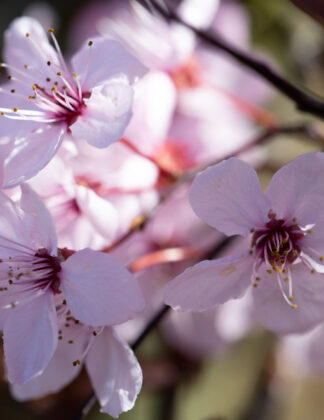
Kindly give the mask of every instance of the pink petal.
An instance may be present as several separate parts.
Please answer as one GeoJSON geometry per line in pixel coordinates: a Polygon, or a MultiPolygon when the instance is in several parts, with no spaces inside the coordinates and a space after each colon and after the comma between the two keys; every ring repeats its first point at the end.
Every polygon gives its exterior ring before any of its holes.
{"type": "Polygon", "coordinates": [[[86,79],[84,85],[84,89],[90,89],[110,79],[125,76],[130,84],[136,80],[136,78],[144,75],[147,69],[133,56],[118,42],[110,39],[97,37],[92,40],[91,53],[89,54],[89,47],[87,41],[84,45],[72,59],[72,65],[75,71],[80,75],[87,71],[86,79]]]}
{"type": "Polygon", "coordinates": [[[297,218],[297,223],[302,226],[315,223],[321,215],[318,209],[324,207],[324,185],[322,181],[324,174],[324,153],[317,152],[303,155],[292,161],[283,167],[274,175],[266,192],[272,204],[272,208],[277,215],[277,218],[282,218],[286,219],[297,218]]]}
{"type": "Polygon", "coordinates": [[[93,326],[100,326],[118,324],[126,321],[136,316],[144,307],[144,300],[136,279],[118,260],[106,254],[88,249],[84,249],[75,253],[64,262],[62,264],[62,276],[61,288],[66,298],[69,307],[74,317],[86,324],[93,326]]]}
{"type": "Polygon", "coordinates": [[[140,366],[134,354],[126,342],[123,341],[112,328],[105,328],[103,332],[97,337],[96,337],[87,357],[86,364],[91,381],[101,406],[101,411],[107,413],[116,418],[123,412],[130,410],[134,405],[137,396],[142,386],[142,374],[140,366]]]}
{"type": "Polygon", "coordinates": [[[119,224],[118,225],[119,220],[116,208],[107,200],[99,196],[94,192],[88,188],[80,186],[77,186],[75,190],[76,198],[78,206],[83,214],[95,229],[99,233],[109,241],[115,237],[119,224]]]}
{"type": "Polygon", "coordinates": [[[195,179],[191,188],[189,196],[190,202],[196,214],[207,223],[228,235],[239,234],[245,236],[249,234],[251,228],[258,226],[263,226],[269,210],[269,200],[263,195],[256,172],[246,163],[236,158],[232,158],[210,167],[198,175],[195,179]]]}
{"type": "Polygon", "coordinates": [[[142,152],[152,155],[161,144],[166,140],[176,103],[176,91],[174,85],[169,76],[161,72],[150,72],[134,86],[135,93],[133,111],[133,115],[129,124],[125,132],[125,137],[134,143],[136,147],[139,147],[142,152]]]}
{"type": "Polygon", "coordinates": [[[10,313],[5,323],[3,335],[5,358],[8,376],[8,380],[13,383],[23,384],[34,377],[42,373],[53,356],[57,343],[57,329],[56,312],[53,303],[51,293],[45,293],[26,303],[19,304],[14,308],[7,309],[10,313]]]}
{"type": "Polygon", "coordinates": [[[27,229],[30,241],[34,244],[35,249],[46,248],[51,255],[56,254],[57,248],[57,241],[55,227],[51,216],[45,205],[39,196],[26,184],[22,184],[21,189],[22,192],[20,204],[25,213],[24,216],[24,222],[27,229]]]}
{"type": "Polygon", "coordinates": [[[252,267],[254,260],[246,254],[241,254],[209,261],[203,261],[189,268],[166,285],[165,292],[165,303],[176,309],[182,310],[201,311],[214,307],[231,299],[235,299],[241,297],[245,292],[249,284],[252,273],[252,267]]]}
{"type": "Polygon", "coordinates": [[[23,224],[22,221],[21,215],[13,202],[8,196],[1,192],[0,193],[0,233],[1,231],[0,241],[1,258],[12,257],[16,254],[20,255],[24,252],[34,252],[29,239],[28,233],[23,224]]]}
{"type": "MultiPolygon", "coordinates": [[[[9,188],[17,185],[27,180],[37,174],[52,158],[56,152],[62,140],[65,133],[65,128],[62,124],[44,125],[36,131],[28,132],[22,131],[20,136],[16,136],[12,141],[12,146],[10,151],[4,159],[3,175],[1,188],[9,188]]],[[[24,124],[20,122],[21,127],[24,124]]]]}
{"type": "Polygon", "coordinates": [[[297,304],[297,308],[292,308],[284,299],[281,293],[275,277],[274,273],[270,275],[266,272],[260,274],[261,280],[258,288],[254,289],[254,301],[256,316],[266,327],[278,333],[282,334],[298,332],[303,332],[322,322],[324,318],[324,286],[323,275],[314,273],[312,274],[310,269],[301,263],[292,266],[292,275],[294,303],[297,304]]]}
{"type": "Polygon", "coordinates": [[[124,80],[121,79],[108,82],[93,89],[89,99],[85,100],[86,104],[86,108],[82,115],[78,117],[75,123],[70,126],[72,136],[76,139],[84,139],[90,144],[99,148],[103,148],[120,139],[131,117],[131,110],[133,98],[133,90],[124,80]]]}
{"type": "MultiPolygon", "coordinates": [[[[5,33],[4,54],[5,62],[19,69],[23,69],[26,64],[30,67],[37,69],[37,71],[32,71],[32,75],[35,83],[43,84],[47,76],[52,78],[56,73],[55,66],[47,66],[47,60],[54,64],[59,64],[56,52],[49,42],[48,37],[44,30],[38,21],[29,17],[22,17],[14,20],[5,33]],[[28,32],[29,36],[25,36],[28,32]]],[[[10,70],[8,74],[17,75],[18,80],[21,76],[20,74],[10,70]]],[[[33,83],[31,82],[30,89],[33,83]]]]}
{"type": "Polygon", "coordinates": [[[72,381],[80,372],[82,365],[73,365],[74,361],[79,360],[87,344],[89,337],[89,332],[81,326],[70,325],[69,330],[69,335],[63,334],[63,339],[58,341],[58,345],[54,355],[43,373],[24,384],[14,384],[11,389],[15,398],[21,401],[32,399],[40,398],[49,394],[58,392],[62,388],[72,381]],[[73,343],[68,342],[73,337],[73,343]]]}

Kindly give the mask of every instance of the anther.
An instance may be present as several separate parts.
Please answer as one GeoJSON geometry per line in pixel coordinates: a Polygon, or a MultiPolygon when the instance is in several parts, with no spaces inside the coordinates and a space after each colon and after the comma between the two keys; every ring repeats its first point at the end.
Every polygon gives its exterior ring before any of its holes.
{"type": "Polygon", "coordinates": [[[96,330],[95,332],[94,330],[92,334],[95,336],[97,336],[96,330]]]}
{"type": "Polygon", "coordinates": [[[93,45],[93,41],[90,40],[88,43],[88,46],[92,46],[93,45]]]}
{"type": "Polygon", "coordinates": [[[273,266],[274,271],[279,272],[280,272],[280,268],[277,266],[273,266]]]}
{"type": "Polygon", "coordinates": [[[27,69],[28,67],[27,63],[26,65],[25,63],[24,68],[27,69]]]}
{"type": "Polygon", "coordinates": [[[15,89],[11,89],[10,93],[11,91],[11,93],[15,93],[15,89]]]}
{"type": "Polygon", "coordinates": [[[285,282],[289,282],[289,278],[287,277],[285,277],[284,280],[285,282]]]}
{"type": "Polygon", "coordinates": [[[311,272],[313,274],[315,274],[317,271],[314,269],[312,269],[311,272]]]}
{"type": "Polygon", "coordinates": [[[324,256],[321,256],[320,259],[320,261],[324,261],[324,256]]]}
{"type": "Polygon", "coordinates": [[[59,76],[62,76],[62,73],[61,72],[57,72],[58,77],[59,76]]]}
{"type": "Polygon", "coordinates": [[[295,223],[297,222],[297,219],[295,217],[291,220],[295,223]]]}
{"type": "Polygon", "coordinates": [[[256,277],[255,280],[257,281],[261,281],[261,278],[260,277],[256,277]]]}
{"type": "Polygon", "coordinates": [[[250,250],[249,253],[249,255],[253,255],[253,250],[250,250]]]}
{"type": "Polygon", "coordinates": [[[32,88],[34,89],[32,90],[37,90],[37,84],[34,84],[32,88]]]}
{"type": "Polygon", "coordinates": [[[27,38],[31,35],[27,32],[26,35],[27,38]]]}
{"type": "Polygon", "coordinates": [[[11,74],[10,76],[9,74],[7,78],[9,79],[7,80],[9,80],[13,79],[12,78],[11,74]]]}
{"type": "Polygon", "coordinates": [[[69,340],[68,342],[69,344],[73,344],[73,340],[69,340]]]}
{"type": "Polygon", "coordinates": [[[294,297],[292,296],[290,296],[289,299],[292,303],[294,301],[294,297]]]}
{"type": "Polygon", "coordinates": [[[258,283],[254,283],[253,286],[255,288],[259,287],[258,286],[258,283]]]}
{"type": "Polygon", "coordinates": [[[53,28],[49,28],[48,31],[48,33],[54,33],[54,29],[53,28]]]}
{"type": "Polygon", "coordinates": [[[73,361],[72,365],[73,363],[73,367],[74,366],[80,365],[81,364],[80,360],[75,360],[77,361],[73,361]]]}
{"type": "Polygon", "coordinates": [[[18,112],[18,108],[16,107],[14,107],[13,110],[14,112],[18,112]]]}
{"type": "Polygon", "coordinates": [[[48,76],[46,79],[47,82],[50,82],[51,80],[48,76]]]}
{"type": "Polygon", "coordinates": [[[76,78],[78,77],[77,73],[73,73],[73,77],[76,78]]]}
{"type": "Polygon", "coordinates": [[[47,61],[47,65],[50,66],[51,64],[51,62],[49,61],[47,61]]]}
{"type": "Polygon", "coordinates": [[[297,309],[298,305],[297,307],[297,304],[293,304],[290,306],[294,309],[297,309]]]}
{"type": "Polygon", "coordinates": [[[1,115],[2,116],[6,115],[5,114],[2,110],[1,115]]]}
{"type": "Polygon", "coordinates": [[[268,269],[269,270],[266,270],[268,274],[272,274],[272,270],[268,269]]]}

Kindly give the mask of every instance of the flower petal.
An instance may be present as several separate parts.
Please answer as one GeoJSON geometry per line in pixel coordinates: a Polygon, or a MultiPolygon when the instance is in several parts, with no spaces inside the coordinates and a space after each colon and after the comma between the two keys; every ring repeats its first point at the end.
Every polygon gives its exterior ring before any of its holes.
{"type": "Polygon", "coordinates": [[[62,275],[61,288],[66,298],[69,307],[74,317],[86,324],[93,326],[100,326],[118,324],[126,321],[132,318],[144,308],[144,300],[136,279],[118,260],[106,254],[88,249],[84,249],[75,253],[64,262],[62,264],[62,275]]]}
{"type": "Polygon", "coordinates": [[[72,66],[75,72],[83,76],[86,74],[86,78],[83,87],[85,90],[89,90],[95,86],[113,78],[117,78],[121,76],[126,77],[129,83],[133,83],[137,78],[144,75],[147,69],[118,42],[110,39],[97,37],[92,40],[91,53],[87,41],[81,49],[76,53],[72,59],[72,66]]]}
{"type": "MultiPolygon", "coordinates": [[[[18,69],[24,69],[24,65],[28,65],[33,79],[30,83],[30,91],[34,82],[43,85],[46,77],[52,77],[56,74],[55,70],[56,66],[48,66],[47,63],[49,61],[53,64],[59,65],[57,53],[49,43],[47,35],[39,22],[33,18],[27,17],[22,17],[14,20],[5,33],[4,54],[5,62],[18,69]],[[31,69],[38,69],[36,71],[31,69]]],[[[17,75],[17,79],[21,78],[21,74],[15,72],[14,70],[10,69],[10,75],[17,75]]]]}
{"type": "Polygon", "coordinates": [[[51,216],[45,205],[39,196],[26,184],[22,184],[21,187],[22,194],[20,204],[25,213],[24,216],[24,222],[27,229],[30,240],[34,245],[35,249],[44,248],[51,254],[56,254],[57,248],[56,230],[51,216]]]}
{"type": "Polygon", "coordinates": [[[77,204],[83,214],[95,229],[99,233],[109,241],[115,237],[119,224],[119,217],[116,208],[107,200],[99,196],[94,192],[88,188],[81,186],[76,186],[75,191],[77,204]]]}
{"type": "Polygon", "coordinates": [[[263,226],[269,210],[269,202],[262,192],[258,178],[256,173],[250,165],[236,158],[230,158],[201,172],[195,179],[191,188],[189,196],[191,205],[196,214],[207,223],[228,235],[239,234],[245,236],[249,234],[251,228],[258,226],[263,226]]]}
{"type": "Polygon", "coordinates": [[[53,355],[57,345],[57,328],[56,313],[51,293],[45,293],[26,303],[22,303],[13,308],[7,309],[10,313],[5,323],[3,335],[5,358],[8,376],[8,380],[13,383],[23,384],[34,377],[43,372],[53,355]]]}
{"type": "Polygon", "coordinates": [[[88,354],[86,362],[87,369],[93,386],[101,406],[101,411],[107,413],[116,418],[123,412],[131,409],[142,386],[142,374],[140,366],[134,354],[126,342],[123,341],[112,328],[105,328],[101,334],[96,338],[88,354]]]}
{"type": "Polygon", "coordinates": [[[63,335],[62,340],[59,340],[58,345],[53,357],[46,368],[43,373],[24,384],[13,384],[11,389],[15,398],[21,401],[32,399],[40,398],[49,394],[57,392],[73,380],[80,372],[82,365],[73,366],[73,362],[80,359],[80,357],[83,353],[89,338],[89,332],[82,326],[70,325],[68,336],[63,335]],[[73,338],[73,343],[68,342],[73,338]]]}
{"type": "Polygon", "coordinates": [[[99,148],[103,148],[120,139],[131,117],[131,109],[133,98],[133,90],[123,79],[108,82],[93,89],[90,98],[86,100],[86,107],[84,111],[70,127],[73,137],[77,139],[84,139],[90,144],[99,148]]]}
{"type": "Polygon", "coordinates": [[[203,261],[189,268],[166,285],[165,292],[165,303],[171,306],[175,309],[185,311],[189,310],[194,311],[202,311],[223,303],[231,299],[235,299],[241,297],[245,292],[250,282],[252,271],[252,267],[254,260],[246,254],[239,254],[233,256],[221,258],[216,260],[207,261],[203,261]]]}
{"type": "Polygon", "coordinates": [[[20,136],[16,136],[14,140],[8,139],[11,143],[11,149],[7,151],[7,155],[1,158],[3,165],[2,181],[1,188],[10,188],[19,184],[27,180],[37,174],[52,158],[56,152],[62,140],[65,133],[65,127],[60,124],[54,124],[52,125],[44,125],[35,131],[28,132],[22,131],[20,136]]]}
{"type": "Polygon", "coordinates": [[[261,281],[258,288],[253,289],[255,310],[256,316],[266,327],[280,334],[303,332],[322,322],[324,317],[324,286],[323,275],[316,273],[312,274],[310,269],[301,263],[292,266],[292,278],[294,302],[298,308],[292,308],[284,299],[276,280],[275,273],[269,274],[264,271],[264,273],[260,273],[261,281]]]}
{"type": "Polygon", "coordinates": [[[267,197],[271,200],[272,208],[279,218],[289,219],[296,218],[299,225],[304,226],[308,224],[314,224],[321,216],[318,208],[324,206],[324,185],[322,181],[324,174],[324,153],[317,152],[303,155],[290,162],[280,169],[273,177],[266,192],[267,197]]]}

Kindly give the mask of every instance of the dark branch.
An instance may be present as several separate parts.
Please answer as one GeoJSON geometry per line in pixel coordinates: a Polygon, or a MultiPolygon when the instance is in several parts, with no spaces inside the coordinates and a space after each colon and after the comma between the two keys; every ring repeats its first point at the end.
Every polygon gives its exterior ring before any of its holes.
{"type": "MultiPolygon", "coordinates": [[[[295,102],[296,106],[300,111],[310,113],[320,118],[324,118],[324,100],[321,98],[300,89],[285,79],[267,64],[261,60],[252,56],[247,53],[242,51],[225,40],[214,31],[205,31],[197,29],[184,21],[171,9],[168,11],[155,0],[150,0],[156,12],[169,21],[174,21],[190,29],[204,42],[209,45],[225,52],[242,64],[262,77],[286,96],[295,102]]],[[[147,8],[147,2],[140,2],[147,8]]]]}

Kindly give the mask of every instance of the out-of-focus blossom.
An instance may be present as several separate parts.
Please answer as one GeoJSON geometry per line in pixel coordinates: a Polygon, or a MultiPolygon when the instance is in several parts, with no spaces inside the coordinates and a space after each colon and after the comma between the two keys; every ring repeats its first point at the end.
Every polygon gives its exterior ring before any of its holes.
{"type": "Polygon", "coordinates": [[[230,159],[209,168],[196,177],[190,193],[190,202],[197,215],[210,225],[229,235],[237,234],[247,236],[252,233],[250,249],[230,257],[226,257],[212,261],[203,261],[185,271],[166,286],[165,301],[173,307],[182,310],[202,311],[243,295],[250,284],[254,286],[253,292],[255,309],[260,320],[268,327],[280,333],[297,332],[304,331],[321,322],[323,318],[324,285],[322,273],[324,272],[323,225],[324,220],[318,210],[324,203],[324,189],[321,181],[324,169],[324,155],[320,153],[302,155],[279,170],[272,180],[265,194],[262,191],[255,172],[249,165],[235,158],[230,159]]]}
{"type": "Polygon", "coordinates": [[[59,318],[59,342],[53,357],[45,370],[42,374],[22,385],[12,385],[12,393],[20,401],[39,398],[58,391],[70,382],[79,374],[84,363],[85,365],[95,392],[101,407],[101,411],[116,417],[122,412],[130,410],[133,406],[142,384],[142,372],[136,357],[126,342],[120,338],[113,327],[93,328],[75,321],[66,308],[59,318]]]}
{"type": "Polygon", "coordinates": [[[46,367],[54,354],[60,333],[57,318],[60,308],[67,304],[75,320],[94,327],[118,324],[132,318],[143,309],[144,301],[135,279],[119,261],[106,254],[86,249],[74,253],[65,249],[57,249],[54,226],[49,213],[35,193],[28,186],[22,185],[21,209],[17,206],[4,194],[0,194],[1,206],[1,224],[0,247],[1,267],[0,316],[8,378],[10,382],[22,384],[40,374],[46,367]]]}
{"type": "Polygon", "coordinates": [[[48,30],[55,47],[51,46],[40,24],[31,18],[24,17],[15,20],[6,32],[4,53],[5,61],[1,66],[8,69],[10,82],[0,89],[0,110],[3,117],[1,130],[3,147],[0,158],[2,166],[1,183],[2,187],[11,187],[33,176],[48,163],[55,153],[66,134],[70,133],[74,139],[84,139],[93,146],[100,148],[106,147],[120,138],[131,117],[133,92],[130,84],[145,72],[145,68],[116,41],[99,38],[88,41],[72,59],[71,68],[65,62],[52,29],[48,30]]]}

